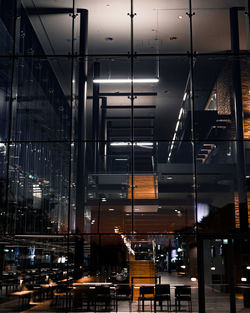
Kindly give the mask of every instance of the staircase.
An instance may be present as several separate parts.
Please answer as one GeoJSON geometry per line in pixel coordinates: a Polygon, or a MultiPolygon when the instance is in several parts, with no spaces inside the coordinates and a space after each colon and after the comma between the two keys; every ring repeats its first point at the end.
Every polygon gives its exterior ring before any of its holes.
{"type": "Polygon", "coordinates": [[[156,275],[155,264],[153,260],[134,260],[129,262],[129,282],[132,289],[132,277],[134,277],[133,280],[133,300],[137,300],[139,295],[139,287],[143,285],[154,285],[156,282],[156,275]],[[135,277],[140,277],[138,278],[135,277]],[[146,277],[151,277],[149,278],[146,277]]]}

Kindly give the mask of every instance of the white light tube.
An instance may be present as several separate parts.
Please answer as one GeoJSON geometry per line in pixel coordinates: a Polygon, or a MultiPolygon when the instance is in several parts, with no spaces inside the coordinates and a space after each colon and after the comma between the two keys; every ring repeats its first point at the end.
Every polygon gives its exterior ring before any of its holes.
{"type": "MultiPolygon", "coordinates": [[[[112,146],[129,146],[133,144],[130,142],[113,142],[109,144],[112,146]]],[[[136,146],[153,146],[153,143],[151,142],[134,142],[133,145],[136,146]]]]}
{"type": "Polygon", "coordinates": [[[182,107],[179,113],[178,119],[179,121],[182,115],[184,110],[183,109],[182,107]]]}
{"type": "Polygon", "coordinates": [[[178,120],[176,125],[175,132],[177,132],[179,125],[180,121],[178,120]]]}
{"type": "Polygon", "coordinates": [[[133,80],[133,83],[158,83],[159,81],[159,79],[157,78],[139,78],[137,79],[104,79],[95,79],[94,78],[93,83],[100,83],[104,84],[115,83],[131,83],[133,80]]]}

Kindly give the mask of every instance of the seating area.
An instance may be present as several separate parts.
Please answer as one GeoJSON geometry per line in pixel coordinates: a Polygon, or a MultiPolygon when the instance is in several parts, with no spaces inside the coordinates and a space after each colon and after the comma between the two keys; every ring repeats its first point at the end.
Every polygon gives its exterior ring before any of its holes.
{"type": "MultiPolygon", "coordinates": [[[[127,312],[132,312],[134,308],[138,308],[138,312],[174,312],[182,312],[180,311],[192,312],[191,286],[170,286],[170,284],[147,284],[139,286],[136,283],[133,287],[126,283],[119,284],[108,282],[81,282],[71,279],[67,280],[62,280],[55,282],[51,281],[47,283],[41,282],[40,284],[36,282],[19,284],[15,291],[9,292],[5,296],[11,299],[14,298],[18,299],[18,308],[23,309],[28,308],[31,304],[41,305],[49,300],[51,310],[58,311],[64,310],[72,312],[123,312],[125,307],[127,312]],[[133,299],[133,294],[135,289],[139,289],[139,295],[137,300],[133,299]]],[[[7,289],[1,291],[7,293],[7,289]]]]}

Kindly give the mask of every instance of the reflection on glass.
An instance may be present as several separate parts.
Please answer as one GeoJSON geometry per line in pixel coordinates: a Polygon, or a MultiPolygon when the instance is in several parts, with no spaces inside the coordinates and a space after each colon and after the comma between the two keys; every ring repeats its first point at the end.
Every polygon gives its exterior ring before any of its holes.
{"type": "Polygon", "coordinates": [[[13,46],[14,42],[13,38],[14,30],[14,19],[15,13],[16,1],[12,0],[8,1],[1,0],[0,3],[1,10],[0,17],[0,34],[1,32],[0,41],[0,55],[9,55],[13,53],[13,46]]]}
{"type": "Polygon", "coordinates": [[[18,95],[17,99],[13,99],[12,108],[12,114],[13,118],[12,127],[12,138],[16,140],[62,140],[69,137],[70,115],[70,90],[71,82],[70,78],[71,72],[71,62],[64,58],[52,59],[53,58],[19,58],[16,64],[17,72],[15,81],[17,85],[14,88],[18,95]],[[57,79],[59,72],[64,75],[57,79]]]}
{"type": "Polygon", "coordinates": [[[0,84],[1,88],[0,89],[0,122],[1,126],[0,131],[0,140],[3,141],[8,139],[9,115],[9,107],[11,99],[11,83],[12,85],[11,76],[12,63],[11,59],[7,58],[0,58],[0,69],[1,67],[0,84]]]}
{"type": "Polygon", "coordinates": [[[204,250],[204,273],[205,289],[206,311],[211,313],[211,305],[214,310],[219,310],[223,303],[223,312],[230,313],[230,303],[229,288],[230,284],[229,269],[229,261],[230,255],[228,247],[228,240],[216,239],[212,240],[204,240],[203,244],[204,250]]]}
{"type": "Polygon", "coordinates": [[[192,19],[193,23],[193,45],[194,51],[201,52],[215,53],[222,52],[231,51],[230,24],[230,11],[232,7],[237,12],[238,24],[236,27],[239,33],[240,47],[242,50],[246,50],[247,43],[246,36],[249,27],[246,22],[244,14],[246,10],[246,2],[243,0],[237,0],[237,7],[234,2],[217,1],[213,1],[207,4],[199,0],[192,0],[192,10],[195,14],[192,19]]]}
{"type": "Polygon", "coordinates": [[[155,84],[135,84],[134,89],[135,95],[140,95],[135,97],[134,104],[134,134],[135,138],[151,140],[187,140],[191,140],[191,111],[189,85],[190,76],[189,75],[189,62],[188,58],[182,57],[137,57],[134,64],[135,70],[135,77],[157,77],[160,81],[155,84]]]}
{"type": "Polygon", "coordinates": [[[27,143],[25,144],[11,144],[9,148],[10,152],[9,177],[8,210],[7,214],[8,218],[8,232],[20,234],[31,233],[43,233],[47,234],[54,233],[63,233],[67,232],[68,226],[68,192],[69,176],[68,157],[63,160],[60,158],[60,154],[69,155],[68,145],[56,144],[27,143]]]}
{"type": "MultiPolygon", "coordinates": [[[[89,36],[88,45],[88,54],[126,54],[130,48],[130,19],[128,15],[130,11],[130,0],[124,0],[122,4],[115,0],[111,0],[107,2],[101,2],[97,0],[77,0],[75,2],[77,9],[84,9],[88,10],[88,38],[89,36]]],[[[76,38],[78,38],[78,32],[80,31],[79,22],[79,18],[75,18],[76,38]]],[[[76,39],[76,47],[79,43],[76,39]]]]}
{"type": "Polygon", "coordinates": [[[20,32],[17,33],[18,39],[20,38],[19,46],[16,47],[17,53],[21,55],[43,55],[44,53],[48,55],[66,55],[73,52],[72,48],[73,10],[73,1],[71,0],[55,3],[51,3],[50,1],[42,2],[38,0],[29,1],[23,0],[20,6],[20,32]],[[60,31],[55,31],[54,25],[57,25],[60,29],[60,31]]]}
{"type": "Polygon", "coordinates": [[[189,18],[186,13],[189,11],[189,4],[187,0],[164,1],[166,2],[159,1],[155,2],[150,0],[146,3],[141,0],[134,0],[134,11],[136,15],[134,18],[134,48],[137,53],[149,53],[153,54],[162,53],[185,53],[190,50],[189,22],[190,22],[189,18]]]}

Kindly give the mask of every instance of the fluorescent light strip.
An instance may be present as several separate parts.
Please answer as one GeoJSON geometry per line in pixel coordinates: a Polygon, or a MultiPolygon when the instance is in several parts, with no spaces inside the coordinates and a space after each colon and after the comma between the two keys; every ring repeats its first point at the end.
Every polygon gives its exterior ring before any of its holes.
{"type": "Polygon", "coordinates": [[[119,161],[128,161],[128,159],[117,158],[114,160],[119,161]]]}
{"type": "Polygon", "coordinates": [[[179,131],[178,130],[180,121],[178,120],[176,125],[175,132],[179,131]]]}
{"type": "Polygon", "coordinates": [[[94,79],[93,82],[94,83],[110,84],[115,83],[131,83],[133,80],[133,83],[158,83],[159,81],[159,79],[157,78],[140,78],[136,79],[103,79],[94,79]]]}
{"type": "Polygon", "coordinates": [[[179,113],[178,120],[180,120],[183,113],[184,111],[182,107],[179,113]]]}
{"type": "MultiPolygon", "coordinates": [[[[112,146],[129,146],[133,144],[130,142],[113,142],[109,144],[112,146]]],[[[133,145],[136,146],[153,146],[153,143],[151,142],[134,142],[133,145]]]]}

